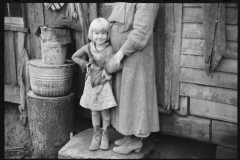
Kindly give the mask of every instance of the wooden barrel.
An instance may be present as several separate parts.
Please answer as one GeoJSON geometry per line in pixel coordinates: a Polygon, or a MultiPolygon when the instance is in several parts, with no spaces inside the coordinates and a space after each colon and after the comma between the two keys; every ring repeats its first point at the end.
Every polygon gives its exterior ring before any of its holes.
{"type": "Polygon", "coordinates": [[[70,60],[66,60],[66,63],[62,65],[50,65],[43,63],[42,63],[41,59],[36,59],[28,62],[29,66],[30,83],[32,91],[37,95],[47,97],[57,97],[66,95],[70,92],[72,83],[72,78],[74,70],[74,62],[70,60]]]}
{"type": "Polygon", "coordinates": [[[41,31],[41,46],[42,62],[48,64],[54,64],[52,65],[58,64],[56,65],[64,64],[66,59],[67,45],[69,43],[71,43],[71,39],[70,30],[68,29],[61,29],[44,27],[40,27],[41,31]]]}
{"type": "Polygon", "coordinates": [[[35,95],[31,90],[27,92],[27,101],[28,117],[31,137],[33,145],[34,151],[34,158],[57,158],[58,151],[70,140],[70,133],[73,132],[74,134],[74,93],[72,92],[66,96],[60,97],[43,97],[35,95]]]}

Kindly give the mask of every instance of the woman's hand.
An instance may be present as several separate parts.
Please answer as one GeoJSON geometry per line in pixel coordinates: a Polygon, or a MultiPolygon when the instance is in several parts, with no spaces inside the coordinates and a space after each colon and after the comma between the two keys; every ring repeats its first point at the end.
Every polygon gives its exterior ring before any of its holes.
{"type": "Polygon", "coordinates": [[[116,56],[116,59],[118,67],[120,66],[120,63],[124,56],[123,52],[120,50],[113,56],[116,56]]]}
{"type": "Polygon", "coordinates": [[[107,74],[105,71],[106,70],[103,70],[102,75],[103,78],[105,76],[106,79],[109,80],[113,77],[112,76],[107,74]]]}

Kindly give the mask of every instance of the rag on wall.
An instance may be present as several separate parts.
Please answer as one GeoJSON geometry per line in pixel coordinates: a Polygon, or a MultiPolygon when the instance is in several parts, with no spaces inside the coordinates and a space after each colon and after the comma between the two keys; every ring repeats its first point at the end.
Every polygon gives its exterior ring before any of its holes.
{"type": "Polygon", "coordinates": [[[225,53],[226,51],[226,44],[225,15],[225,4],[223,3],[204,3],[202,7],[203,9],[203,24],[205,44],[205,50],[204,54],[205,62],[205,71],[207,75],[211,75],[211,74],[214,70],[225,53]]]}

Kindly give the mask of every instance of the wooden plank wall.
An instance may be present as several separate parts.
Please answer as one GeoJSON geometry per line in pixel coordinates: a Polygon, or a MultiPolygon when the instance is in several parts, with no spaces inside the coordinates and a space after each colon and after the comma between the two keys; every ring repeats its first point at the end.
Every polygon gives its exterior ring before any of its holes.
{"type": "Polygon", "coordinates": [[[22,51],[22,50],[24,46],[25,36],[23,32],[13,31],[9,30],[5,30],[4,33],[4,100],[10,102],[17,103],[21,102],[19,101],[20,95],[20,89],[19,85],[21,80],[21,67],[23,58],[22,51]]]}
{"type": "Polygon", "coordinates": [[[204,69],[204,59],[203,55],[205,43],[203,37],[204,33],[203,26],[203,13],[201,5],[183,4],[183,18],[182,41],[181,63],[180,82],[180,96],[185,96],[190,97],[190,103],[189,114],[200,116],[237,123],[237,111],[237,100],[237,75],[238,71],[237,66],[237,55],[238,23],[238,13],[237,15],[238,8],[234,5],[226,5],[226,33],[227,47],[231,52],[227,52],[220,61],[218,66],[211,76],[207,76],[204,69]],[[200,107],[200,103],[205,105],[200,107]]]}
{"type": "MultiPolygon", "coordinates": [[[[203,26],[203,18],[202,3],[182,3],[182,20],[180,60],[179,93],[179,107],[175,111],[178,115],[182,115],[181,120],[189,121],[189,117],[191,117],[191,123],[197,122],[203,125],[203,120],[207,121],[210,129],[209,132],[210,137],[200,139],[231,148],[236,148],[237,136],[237,96],[238,56],[237,52],[238,44],[238,5],[233,3],[226,3],[226,43],[227,49],[225,54],[211,76],[207,76],[204,69],[204,52],[205,42],[203,38],[204,33],[203,26]]],[[[160,114],[160,124],[161,130],[168,133],[175,134],[192,138],[199,139],[191,134],[183,134],[180,130],[186,130],[186,124],[179,123],[179,117],[174,114],[169,116],[160,114]]],[[[174,95],[174,87],[171,94],[174,95]]]]}

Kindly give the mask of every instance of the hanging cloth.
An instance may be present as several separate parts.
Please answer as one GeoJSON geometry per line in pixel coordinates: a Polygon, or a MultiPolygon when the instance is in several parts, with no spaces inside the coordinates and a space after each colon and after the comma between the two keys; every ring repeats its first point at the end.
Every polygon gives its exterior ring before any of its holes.
{"type": "Polygon", "coordinates": [[[218,64],[224,54],[225,54],[226,50],[226,40],[225,36],[226,32],[225,27],[225,4],[223,3],[204,3],[203,6],[203,24],[205,44],[205,50],[204,54],[205,62],[205,71],[207,75],[211,75],[211,74],[218,64]]]}

